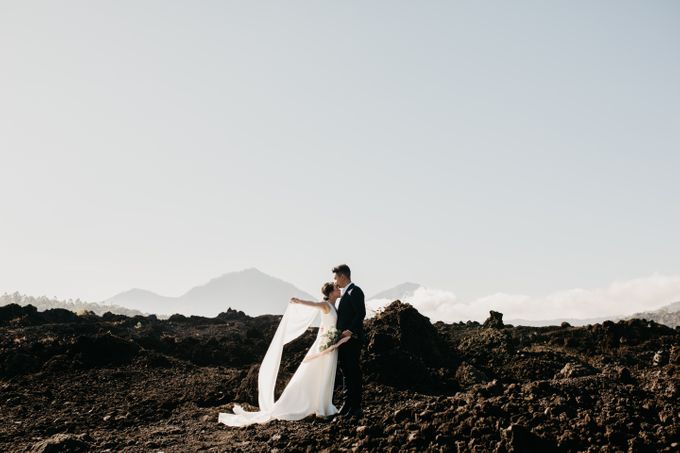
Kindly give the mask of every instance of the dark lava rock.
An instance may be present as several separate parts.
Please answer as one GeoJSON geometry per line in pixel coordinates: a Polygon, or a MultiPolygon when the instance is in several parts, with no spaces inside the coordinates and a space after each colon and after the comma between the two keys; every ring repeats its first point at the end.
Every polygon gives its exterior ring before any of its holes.
{"type": "Polygon", "coordinates": [[[486,374],[467,362],[462,362],[456,371],[455,376],[460,385],[466,387],[477,384],[488,382],[490,380],[486,374]]]}
{"type": "Polygon", "coordinates": [[[486,319],[483,325],[484,328],[503,328],[504,326],[502,319],[503,318],[503,314],[499,312],[494,311],[490,311],[490,317],[486,319]]]}
{"type": "Polygon", "coordinates": [[[258,380],[259,364],[250,367],[250,369],[244,374],[236,391],[235,400],[241,402],[246,402],[254,405],[258,405],[258,380]]]}
{"type": "Polygon", "coordinates": [[[86,452],[91,450],[90,442],[86,442],[89,437],[85,435],[61,434],[57,434],[47,439],[39,442],[38,442],[30,449],[30,453],[49,453],[86,452]]]}
{"type": "Polygon", "coordinates": [[[0,308],[0,325],[27,326],[43,324],[44,320],[38,312],[36,307],[32,305],[21,306],[17,304],[9,304],[0,308]]]}
{"type": "Polygon", "coordinates": [[[34,356],[20,351],[16,350],[14,351],[8,351],[0,355],[0,376],[14,376],[37,371],[40,368],[41,364],[40,360],[34,356]]]}
{"type": "Polygon", "coordinates": [[[633,383],[633,379],[632,375],[630,371],[627,367],[621,367],[617,369],[617,377],[619,381],[625,384],[633,383]]]}
{"type": "Polygon", "coordinates": [[[0,307],[0,322],[7,323],[26,314],[30,313],[37,314],[37,308],[31,305],[24,307],[13,303],[0,307]]]}
{"type": "Polygon", "coordinates": [[[653,360],[653,365],[656,366],[662,366],[667,364],[669,360],[669,355],[668,351],[662,349],[662,350],[657,351],[654,355],[653,360]]]}
{"type": "Polygon", "coordinates": [[[592,375],[596,372],[592,367],[579,363],[567,363],[560,371],[560,372],[555,375],[555,379],[559,379],[579,377],[592,375]]]}
{"type": "Polygon", "coordinates": [[[450,352],[427,317],[423,316],[412,306],[399,301],[395,301],[387,307],[373,319],[369,319],[366,323],[370,329],[368,337],[368,351],[373,352],[385,352],[384,344],[380,345],[379,337],[383,339],[390,338],[386,342],[391,346],[395,346],[402,351],[420,357],[429,364],[442,365],[448,361],[450,352]]]}
{"type": "Polygon", "coordinates": [[[488,374],[493,374],[517,357],[516,353],[517,349],[511,333],[503,329],[483,328],[467,329],[457,334],[453,341],[458,354],[466,361],[488,374]]]}
{"type": "Polygon", "coordinates": [[[178,323],[182,323],[187,322],[187,317],[181,314],[172,314],[168,319],[169,322],[178,323]]]}
{"type": "Polygon", "coordinates": [[[671,348],[669,356],[669,362],[675,365],[680,365],[680,346],[676,345],[672,345],[671,348]]]}
{"type": "MultiPolygon", "coordinates": [[[[364,414],[357,420],[321,421],[312,416],[297,422],[278,421],[241,428],[228,428],[216,423],[218,413],[228,411],[238,402],[247,410],[256,409],[258,367],[281,318],[270,314],[253,318],[231,309],[215,318],[175,316],[163,321],[151,316],[92,315],[75,317],[59,310],[45,315],[32,307],[0,306],[0,451],[196,451],[460,451],[494,452],[527,451],[642,451],[677,452],[680,435],[680,331],[640,319],[583,326],[513,327],[491,320],[492,329],[475,322],[434,323],[407,304],[395,302],[374,318],[365,322],[366,342],[361,359],[364,373],[364,414]],[[72,433],[91,433],[91,439],[72,433]]],[[[316,337],[315,328],[285,346],[275,392],[279,395],[316,337]]],[[[341,375],[337,375],[334,401],[339,404],[341,375]]]]}
{"type": "Polygon", "coordinates": [[[102,315],[102,319],[103,321],[112,322],[118,322],[127,320],[128,318],[127,316],[118,314],[115,314],[111,312],[107,312],[102,315]]]}
{"type": "Polygon", "coordinates": [[[228,310],[217,315],[217,318],[223,320],[227,321],[232,320],[247,320],[248,316],[242,311],[237,310],[228,308],[228,310]]]}
{"type": "Polygon", "coordinates": [[[435,393],[451,391],[457,388],[453,371],[459,363],[458,358],[440,336],[427,317],[423,316],[411,305],[396,300],[372,319],[367,320],[367,347],[364,356],[364,373],[370,380],[404,389],[411,389],[426,393],[435,393]]]}
{"type": "Polygon", "coordinates": [[[526,427],[518,424],[514,424],[502,431],[503,441],[503,445],[506,451],[510,453],[517,452],[545,452],[558,450],[555,443],[539,436],[535,434],[526,427]]]}
{"type": "Polygon", "coordinates": [[[77,338],[76,342],[70,351],[79,361],[88,366],[118,365],[129,362],[136,356],[140,348],[136,343],[108,333],[92,337],[88,336],[81,336],[77,338]]]}
{"type": "Polygon", "coordinates": [[[58,308],[53,309],[49,309],[42,312],[41,314],[46,323],[71,323],[80,322],[81,320],[78,315],[69,310],[58,308]]]}
{"type": "Polygon", "coordinates": [[[17,327],[34,326],[50,323],[75,323],[82,322],[83,318],[69,310],[59,308],[49,309],[38,313],[36,306],[31,305],[21,306],[17,304],[10,304],[0,308],[0,326],[4,325],[17,327]]]}

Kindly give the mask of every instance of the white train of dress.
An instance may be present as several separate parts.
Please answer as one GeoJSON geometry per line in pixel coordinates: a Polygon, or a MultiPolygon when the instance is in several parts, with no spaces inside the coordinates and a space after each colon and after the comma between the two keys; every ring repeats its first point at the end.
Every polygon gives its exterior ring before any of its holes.
{"type": "Polygon", "coordinates": [[[324,332],[328,329],[336,327],[337,313],[333,305],[329,303],[330,308],[329,313],[324,313],[317,309],[299,304],[289,304],[284,314],[260,367],[258,378],[258,401],[260,410],[255,412],[247,412],[239,405],[234,405],[233,414],[219,413],[218,421],[229,426],[243,426],[255,423],[265,423],[273,419],[288,420],[298,420],[310,415],[329,416],[337,413],[337,409],[332,402],[337,364],[337,349],[300,364],[278,400],[274,401],[274,389],[279,368],[283,346],[301,335],[320,318],[318,335],[305,356],[318,353],[324,332]]]}

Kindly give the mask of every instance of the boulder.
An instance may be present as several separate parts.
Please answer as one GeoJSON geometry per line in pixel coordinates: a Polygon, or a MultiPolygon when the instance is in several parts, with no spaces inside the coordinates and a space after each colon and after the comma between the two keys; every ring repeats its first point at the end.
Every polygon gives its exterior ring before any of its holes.
{"type": "Polygon", "coordinates": [[[492,310],[490,313],[490,317],[486,319],[483,325],[483,328],[503,328],[504,326],[502,319],[504,314],[492,310]]]}
{"type": "Polygon", "coordinates": [[[430,394],[453,390],[458,387],[453,375],[459,360],[453,351],[446,343],[429,320],[409,304],[397,300],[387,307],[373,319],[369,319],[365,324],[367,345],[363,368],[367,379],[399,388],[411,389],[430,394]]]}

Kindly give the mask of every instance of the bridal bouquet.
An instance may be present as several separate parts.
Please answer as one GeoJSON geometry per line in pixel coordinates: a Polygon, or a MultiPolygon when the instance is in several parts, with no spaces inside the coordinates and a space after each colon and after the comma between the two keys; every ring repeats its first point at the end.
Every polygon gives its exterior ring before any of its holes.
{"type": "Polygon", "coordinates": [[[341,333],[338,329],[334,328],[329,328],[322,336],[321,344],[318,350],[323,351],[335,345],[341,338],[341,333]]]}
{"type": "Polygon", "coordinates": [[[327,354],[335,350],[351,338],[348,336],[342,337],[341,332],[335,328],[329,328],[328,330],[322,333],[319,348],[319,352],[312,354],[311,349],[303,361],[303,362],[307,362],[327,354]]]}

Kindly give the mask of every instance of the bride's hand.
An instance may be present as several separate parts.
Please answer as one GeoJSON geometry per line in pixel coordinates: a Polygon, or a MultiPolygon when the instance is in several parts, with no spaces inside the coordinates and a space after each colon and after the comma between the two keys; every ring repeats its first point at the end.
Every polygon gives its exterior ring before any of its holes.
{"type": "Polygon", "coordinates": [[[289,303],[294,304],[295,304],[299,303],[299,299],[295,297],[291,298],[289,303]]]}

